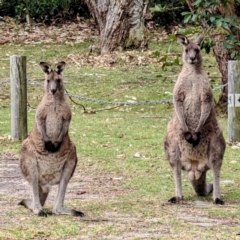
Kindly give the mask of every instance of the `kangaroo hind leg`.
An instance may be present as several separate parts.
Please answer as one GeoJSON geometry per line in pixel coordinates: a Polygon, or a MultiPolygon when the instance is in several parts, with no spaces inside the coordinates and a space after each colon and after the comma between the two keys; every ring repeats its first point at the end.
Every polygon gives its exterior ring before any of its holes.
{"type": "Polygon", "coordinates": [[[167,158],[171,167],[173,171],[173,174],[175,186],[175,196],[168,200],[168,202],[173,203],[177,203],[181,200],[183,199],[182,189],[181,172],[181,168],[182,168],[180,160],[181,156],[181,155],[177,142],[173,140],[169,137],[167,136],[164,143],[164,147],[167,158]]]}
{"type": "Polygon", "coordinates": [[[218,205],[223,205],[224,203],[225,202],[221,200],[220,185],[220,174],[222,163],[223,158],[226,146],[225,140],[224,139],[222,135],[222,133],[221,133],[217,136],[211,141],[209,155],[209,160],[211,163],[211,168],[213,172],[213,202],[218,205]]]}
{"type": "Polygon", "coordinates": [[[70,209],[64,207],[64,200],[67,187],[67,185],[75,170],[75,169],[77,162],[77,158],[75,148],[72,153],[70,155],[64,166],[60,182],[58,189],[57,197],[56,198],[52,212],[55,214],[68,214],[70,215],[83,217],[84,215],[85,214],[81,212],[76,210],[70,209]]]}
{"type": "Polygon", "coordinates": [[[20,166],[22,173],[24,177],[28,182],[30,186],[32,196],[32,200],[28,199],[24,199],[18,203],[21,205],[33,211],[36,215],[47,217],[46,213],[42,210],[42,206],[40,198],[40,195],[41,191],[39,191],[39,182],[38,184],[39,179],[39,175],[37,163],[36,159],[32,151],[29,151],[26,144],[22,147],[21,151],[20,160],[20,166]]]}
{"type": "Polygon", "coordinates": [[[36,214],[43,217],[47,217],[47,214],[42,210],[42,206],[43,206],[47,197],[48,193],[43,193],[40,187],[36,186],[36,184],[32,184],[34,185],[31,185],[32,195],[33,199],[24,199],[21,201],[20,201],[18,205],[21,205],[31,210],[36,214]]]}

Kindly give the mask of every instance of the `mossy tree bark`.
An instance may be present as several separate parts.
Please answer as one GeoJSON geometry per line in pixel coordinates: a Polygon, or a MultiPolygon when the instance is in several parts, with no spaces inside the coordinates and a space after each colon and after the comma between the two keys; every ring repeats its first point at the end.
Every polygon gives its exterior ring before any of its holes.
{"type": "Polygon", "coordinates": [[[86,0],[86,3],[93,18],[97,24],[100,36],[100,50],[102,54],[113,51],[118,47],[125,49],[130,47],[139,48],[146,46],[146,36],[144,24],[144,18],[149,0],[86,0]]]}

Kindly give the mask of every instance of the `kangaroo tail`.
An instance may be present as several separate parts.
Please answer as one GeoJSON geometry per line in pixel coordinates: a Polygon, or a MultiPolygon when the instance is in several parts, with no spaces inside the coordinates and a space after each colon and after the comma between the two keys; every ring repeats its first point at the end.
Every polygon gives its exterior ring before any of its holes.
{"type": "Polygon", "coordinates": [[[191,179],[190,181],[194,190],[198,196],[205,196],[209,194],[213,191],[213,185],[208,183],[206,183],[206,172],[202,172],[201,176],[197,179],[191,179]]]}

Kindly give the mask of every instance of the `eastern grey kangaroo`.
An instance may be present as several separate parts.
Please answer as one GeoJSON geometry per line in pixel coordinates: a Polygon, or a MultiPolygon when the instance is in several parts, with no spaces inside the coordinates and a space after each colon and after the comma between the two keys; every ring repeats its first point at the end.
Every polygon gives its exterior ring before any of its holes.
{"type": "Polygon", "coordinates": [[[77,157],[75,144],[69,139],[68,130],[71,119],[71,112],[70,107],[65,97],[63,79],[61,74],[65,67],[65,62],[58,62],[56,70],[52,70],[48,63],[41,62],[40,65],[45,75],[45,93],[37,109],[35,123],[33,129],[28,138],[23,141],[20,153],[20,166],[23,176],[29,183],[32,195],[32,200],[28,199],[23,200],[18,204],[24,206],[40,216],[48,216],[42,209],[52,185],[59,185],[57,195],[52,212],[55,214],[70,214],[76,216],[85,216],[82,212],[65,208],[63,207],[67,185],[75,170],[77,163],[77,157]]]}
{"type": "Polygon", "coordinates": [[[220,197],[220,172],[226,144],[221,130],[217,120],[213,100],[213,95],[207,74],[203,70],[200,46],[205,36],[201,35],[194,42],[190,42],[187,37],[177,33],[176,37],[178,41],[183,47],[183,52],[182,57],[183,63],[183,67],[179,75],[173,91],[174,112],[172,118],[168,124],[167,131],[167,135],[165,139],[164,146],[166,155],[173,172],[175,184],[175,196],[170,199],[169,202],[175,203],[180,201],[183,197],[181,179],[181,171],[182,169],[188,172],[188,176],[194,190],[200,196],[205,196],[213,191],[213,202],[216,204],[224,204],[220,197]],[[211,168],[213,172],[213,184],[206,183],[206,173],[211,168]]]}

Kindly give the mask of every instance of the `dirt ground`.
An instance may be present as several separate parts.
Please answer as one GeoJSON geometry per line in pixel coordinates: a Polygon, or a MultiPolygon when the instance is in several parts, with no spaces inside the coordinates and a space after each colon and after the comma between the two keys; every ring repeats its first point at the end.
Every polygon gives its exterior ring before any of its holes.
{"type": "MultiPolygon", "coordinates": [[[[7,213],[15,211],[18,203],[21,199],[30,197],[30,192],[28,183],[22,177],[19,166],[18,156],[10,154],[0,155],[0,204],[1,208],[0,215],[0,229],[5,226],[16,222],[16,219],[12,218],[11,222],[5,222],[5,217],[7,213]]],[[[77,199],[81,198],[81,200],[88,199],[105,199],[110,200],[117,194],[126,194],[130,190],[125,190],[118,186],[121,179],[101,172],[97,176],[94,172],[94,176],[80,174],[77,170],[69,183],[66,195],[66,202],[72,199],[77,199]]],[[[107,211],[100,219],[90,219],[87,217],[86,221],[87,221],[94,226],[100,222],[103,222],[109,226],[114,224],[114,227],[119,227],[130,224],[132,225],[132,230],[123,234],[123,235],[114,237],[114,239],[132,239],[134,238],[145,239],[162,236],[163,232],[158,229],[153,229],[149,234],[149,224],[159,221],[161,219],[142,219],[115,212],[107,211]]],[[[54,186],[49,195],[47,200],[47,204],[53,204],[57,191],[57,187],[54,186]]],[[[112,237],[106,236],[101,236],[106,239],[112,239],[112,237]]],[[[81,236],[81,239],[90,239],[87,235],[86,238],[81,236]]],[[[163,229],[168,232],[169,226],[163,229]]]]}
{"type": "MultiPolygon", "coordinates": [[[[133,216],[111,211],[107,211],[98,219],[86,219],[93,227],[97,226],[101,222],[107,225],[121,228],[130,224],[131,228],[120,236],[100,236],[105,239],[128,239],[161,239],[164,235],[164,239],[170,238],[168,239],[176,238],[178,234],[174,234],[171,226],[163,223],[161,213],[158,218],[148,218],[144,219],[133,216]]],[[[30,194],[28,183],[23,178],[20,172],[17,156],[10,154],[0,155],[0,204],[1,208],[0,215],[0,230],[9,224],[17,222],[12,218],[11,222],[5,222],[5,215],[15,211],[17,204],[20,200],[29,196],[30,194]]],[[[97,175],[95,171],[93,175],[84,173],[80,174],[79,171],[76,171],[68,186],[66,197],[66,202],[72,199],[86,200],[91,199],[106,199],[107,202],[112,199],[117,195],[125,194],[131,190],[128,189],[124,189],[120,185],[121,178],[111,176],[111,174],[100,172],[97,175]]],[[[210,218],[207,214],[200,213],[199,209],[208,209],[208,203],[199,201],[194,201],[196,202],[181,207],[178,212],[174,214],[176,218],[188,224],[200,227],[200,228],[211,227],[233,227],[239,224],[231,219],[224,219],[210,218]],[[190,211],[190,209],[195,209],[194,211],[190,211]]],[[[47,200],[47,204],[52,204],[56,195],[57,187],[53,187],[47,200]]],[[[89,235],[84,237],[80,239],[89,239],[89,235]]],[[[172,211],[170,206],[164,211],[168,210],[172,211]]],[[[74,238],[67,238],[73,240],[74,238]]]]}
{"type": "MultiPolygon", "coordinates": [[[[19,201],[20,201],[24,198],[31,198],[29,186],[27,181],[23,177],[20,171],[19,164],[18,156],[10,154],[0,155],[0,203],[1,207],[0,216],[0,226],[4,224],[2,216],[8,211],[15,208],[19,201]]],[[[124,190],[118,187],[120,179],[103,172],[94,173],[94,175],[83,173],[76,170],[73,176],[68,185],[65,200],[69,201],[72,199],[91,199],[106,198],[110,199],[116,194],[123,194],[128,190],[124,190]]],[[[53,204],[54,200],[57,193],[57,186],[53,186],[47,200],[47,204],[53,204]]]]}

